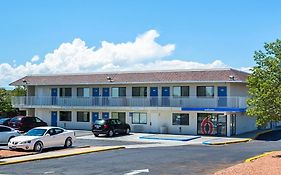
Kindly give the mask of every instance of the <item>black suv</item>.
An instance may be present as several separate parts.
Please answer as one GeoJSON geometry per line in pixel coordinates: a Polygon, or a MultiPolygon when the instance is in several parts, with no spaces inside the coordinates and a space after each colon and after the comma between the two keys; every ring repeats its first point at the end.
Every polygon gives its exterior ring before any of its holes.
{"type": "Polygon", "coordinates": [[[15,116],[17,117],[13,117],[9,122],[9,126],[16,129],[20,131],[22,131],[26,132],[35,127],[43,126],[47,126],[47,123],[43,121],[37,117],[21,116],[15,116]]]}
{"type": "Polygon", "coordinates": [[[92,130],[93,134],[97,137],[100,135],[98,134],[105,134],[110,137],[114,136],[116,134],[129,134],[130,132],[130,128],[129,124],[123,123],[120,120],[116,119],[97,119],[93,125],[92,130]]]}

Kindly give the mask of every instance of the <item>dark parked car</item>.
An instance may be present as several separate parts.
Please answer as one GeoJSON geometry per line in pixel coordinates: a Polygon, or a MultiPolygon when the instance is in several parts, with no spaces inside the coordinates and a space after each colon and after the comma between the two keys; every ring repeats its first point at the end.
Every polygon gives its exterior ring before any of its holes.
{"type": "Polygon", "coordinates": [[[0,118],[0,125],[10,126],[9,125],[9,121],[12,119],[10,118],[0,118]]]}
{"type": "Polygon", "coordinates": [[[97,137],[100,135],[98,134],[105,134],[110,137],[114,136],[116,134],[129,134],[130,132],[130,128],[129,124],[123,123],[120,120],[116,119],[97,119],[93,125],[92,130],[93,134],[97,137]]]}
{"type": "Polygon", "coordinates": [[[14,117],[10,120],[9,125],[11,127],[19,130],[22,131],[26,132],[35,127],[43,126],[47,126],[47,123],[43,121],[37,117],[21,116],[17,116],[15,117],[14,117]]]}

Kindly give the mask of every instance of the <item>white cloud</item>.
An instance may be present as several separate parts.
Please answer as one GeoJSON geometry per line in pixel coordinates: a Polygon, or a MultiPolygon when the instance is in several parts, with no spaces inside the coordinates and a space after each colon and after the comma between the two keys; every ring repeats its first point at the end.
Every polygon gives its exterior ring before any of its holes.
{"type": "Polygon", "coordinates": [[[253,72],[250,70],[254,67],[242,67],[240,68],[239,69],[239,70],[250,73],[253,72]]]}
{"type": "Polygon", "coordinates": [[[31,60],[31,62],[35,62],[39,60],[41,58],[37,55],[34,55],[31,60]]]}
{"type": "Polygon", "coordinates": [[[222,61],[216,60],[211,63],[207,64],[176,59],[172,60],[163,59],[172,54],[175,49],[175,44],[170,44],[162,45],[156,42],[156,38],[160,36],[158,32],[154,30],[150,30],[138,36],[133,42],[117,43],[118,44],[112,43],[106,41],[102,41],[100,48],[88,47],[85,42],[79,38],[74,39],[71,43],[63,43],[56,49],[52,52],[45,55],[44,59],[40,62],[38,62],[40,58],[37,54],[23,65],[15,66],[5,63],[0,64],[0,86],[6,86],[11,82],[26,75],[34,74],[67,73],[107,71],[130,70],[151,70],[178,69],[215,68],[228,67],[222,61]]]}

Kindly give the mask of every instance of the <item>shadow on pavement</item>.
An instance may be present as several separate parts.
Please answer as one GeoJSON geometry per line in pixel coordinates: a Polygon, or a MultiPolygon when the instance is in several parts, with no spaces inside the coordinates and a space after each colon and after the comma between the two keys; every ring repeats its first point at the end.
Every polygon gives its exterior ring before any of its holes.
{"type": "Polygon", "coordinates": [[[110,137],[105,134],[101,134],[97,137],[100,138],[98,137],[103,138],[115,138],[127,136],[132,135],[134,134],[115,134],[114,136],[110,137]]]}
{"type": "Polygon", "coordinates": [[[269,133],[262,134],[255,139],[255,140],[270,141],[277,141],[281,140],[281,130],[274,130],[276,131],[267,132],[269,133]]]}

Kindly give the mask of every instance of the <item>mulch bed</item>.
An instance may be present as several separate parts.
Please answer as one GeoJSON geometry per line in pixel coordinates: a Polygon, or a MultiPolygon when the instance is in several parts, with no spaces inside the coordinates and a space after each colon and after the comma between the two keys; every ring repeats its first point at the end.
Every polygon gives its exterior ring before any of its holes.
{"type": "Polygon", "coordinates": [[[6,150],[2,149],[4,150],[0,150],[0,159],[15,157],[29,155],[36,154],[36,152],[19,151],[15,150],[6,150]]]}
{"type": "Polygon", "coordinates": [[[213,175],[280,175],[281,173],[281,151],[277,151],[270,154],[252,161],[253,162],[250,162],[238,164],[220,171],[217,172],[213,175]]]}

